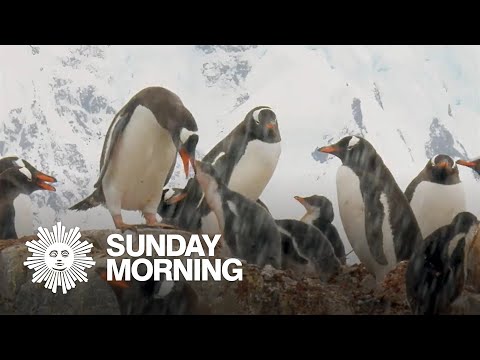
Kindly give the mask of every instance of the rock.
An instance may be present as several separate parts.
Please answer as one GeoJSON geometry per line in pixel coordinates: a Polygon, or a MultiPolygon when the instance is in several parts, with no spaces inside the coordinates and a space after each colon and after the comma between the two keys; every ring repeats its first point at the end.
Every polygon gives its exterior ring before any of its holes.
{"type": "Polygon", "coordinates": [[[476,293],[480,292],[480,230],[476,235],[471,244],[467,257],[467,285],[472,288],[476,293]]]}

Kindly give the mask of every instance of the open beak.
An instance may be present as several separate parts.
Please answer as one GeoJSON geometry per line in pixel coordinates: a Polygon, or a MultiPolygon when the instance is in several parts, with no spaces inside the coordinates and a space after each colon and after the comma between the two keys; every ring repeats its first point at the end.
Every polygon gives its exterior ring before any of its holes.
{"type": "Polygon", "coordinates": [[[337,153],[339,149],[335,146],[331,146],[325,146],[318,149],[319,152],[327,153],[332,154],[337,153]]]}
{"type": "Polygon", "coordinates": [[[183,163],[184,169],[185,174],[188,179],[189,171],[189,166],[191,162],[193,167],[194,165],[194,159],[190,156],[185,148],[181,148],[179,152],[181,158],[183,163]]]}
{"type": "Polygon", "coordinates": [[[35,177],[37,186],[45,190],[54,192],[57,190],[51,185],[47,183],[54,183],[58,181],[53,177],[47,175],[41,172],[36,172],[34,176],[35,177]]]}
{"type": "Polygon", "coordinates": [[[462,160],[457,160],[456,162],[457,164],[472,168],[474,168],[476,165],[476,163],[474,162],[462,160]]]}

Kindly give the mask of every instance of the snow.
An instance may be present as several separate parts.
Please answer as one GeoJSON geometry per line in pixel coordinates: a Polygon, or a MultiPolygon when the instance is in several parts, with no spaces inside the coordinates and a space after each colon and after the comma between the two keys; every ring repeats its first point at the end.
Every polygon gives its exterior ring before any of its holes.
{"type": "MultiPolygon", "coordinates": [[[[349,134],[363,134],[376,148],[403,190],[427,162],[426,147],[430,140],[430,128],[434,117],[453,137],[455,150],[470,157],[478,156],[479,114],[480,46],[325,46],[315,45],[239,47],[220,46],[204,48],[192,46],[41,46],[37,55],[28,45],[0,47],[0,155],[16,154],[30,161],[43,171],[57,177],[60,182],[56,193],[37,193],[31,197],[34,206],[34,226],[48,226],[57,220],[86,229],[102,227],[112,228],[113,224],[107,210],[100,207],[81,214],[65,210],[90,193],[98,176],[99,160],[105,134],[114,115],[108,106],[117,112],[129,98],[142,88],[153,85],[164,86],[177,93],[195,116],[200,131],[199,153],[204,154],[241,121],[251,108],[258,105],[269,105],[277,112],[282,139],[282,153],[275,174],[261,197],[276,218],[300,218],[305,210],[292,196],[324,195],[332,200],[336,214],[335,224],[344,238],[336,201],[335,175],[341,161],[332,157],[323,163],[314,160],[311,154],[316,148],[349,134]],[[352,105],[354,97],[359,99],[364,130],[353,120],[352,105]],[[81,95],[88,87],[93,87],[93,99],[81,95]],[[237,106],[238,99],[246,93],[249,99],[237,106]],[[375,87],[382,101],[383,110],[376,98],[375,87]],[[100,106],[101,96],[106,103],[100,106]],[[453,117],[448,115],[449,104],[453,117]]],[[[468,208],[475,214],[480,215],[480,207],[476,195],[479,185],[470,169],[459,167],[466,186],[468,208]]],[[[171,185],[180,187],[186,181],[178,164],[171,185]]],[[[127,213],[126,221],[141,221],[139,214],[127,213]]],[[[352,249],[346,240],[346,252],[352,249]]],[[[453,151],[445,144],[445,152],[453,151]]]]}

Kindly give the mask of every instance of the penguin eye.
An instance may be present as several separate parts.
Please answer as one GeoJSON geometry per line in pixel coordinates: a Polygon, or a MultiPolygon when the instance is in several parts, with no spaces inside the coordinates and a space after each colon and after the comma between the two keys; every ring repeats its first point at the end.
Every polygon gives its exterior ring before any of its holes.
{"type": "Polygon", "coordinates": [[[350,140],[347,147],[348,150],[352,149],[360,140],[356,137],[354,135],[350,140]]]}

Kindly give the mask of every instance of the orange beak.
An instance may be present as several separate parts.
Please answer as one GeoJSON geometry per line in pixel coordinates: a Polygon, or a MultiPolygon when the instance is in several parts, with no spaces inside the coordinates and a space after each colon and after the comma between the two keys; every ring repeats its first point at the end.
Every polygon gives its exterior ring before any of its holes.
{"type": "Polygon", "coordinates": [[[36,178],[37,182],[37,186],[45,190],[51,191],[55,192],[57,190],[51,185],[46,183],[48,182],[53,183],[58,181],[53,177],[47,175],[41,172],[37,172],[34,176],[36,178]]]}
{"type": "Polygon", "coordinates": [[[304,198],[303,198],[299,196],[294,196],[294,200],[295,199],[299,202],[304,206],[305,206],[305,202],[304,198]]]}
{"type": "Polygon", "coordinates": [[[167,204],[172,204],[177,203],[186,198],[187,194],[188,193],[184,192],[174,196],[166,201],[167,204]]]}
{"type": "Polygon", "coordinates": [[[267,129],[272,129],[276,128],[276,125],[273,123],[269,123],[265,125],[267,129]]]}
{"type": "Polygon", "coordinates": [[[474,168],[476,165],[476,163],[474,162],[462,160],[457,160],[456,162],[457,164],[472,168],[474,168]]]}
{"type": "Polygon", "coordinates": [[[324,147],[320,147],[322,148],[318,149],[319,152],[328,153],[334,153],[338,151],[339,149],[337,147],[333,146],[326,146],[324,147]]]}
{"type": "Polygon", "coordinates": [[[115,280],[109,281],[107,280],[106,271],[102,271],[104,272],[100,273],[100,277],[105,281],[109,283],[112,287],[126,289],[124,288],[129,288],[129,284],[127,282],[123,281],[119,281],[115,280]]]}
{"type": "Polygon", "coordinates": [[[449,168],[450,166],[448,162],[444,161],[442,162],[438,163],[440,164],[435,165],[440,168],[449,168]]]}
{"type": "Polygon", "coordinates": [[[188,179],[189,170],[190,158],[190,157],[187,151],[183,148],[181,148],[179,152],[181,158],[183,163],[184,169],[185,174],[188,179]]]}

